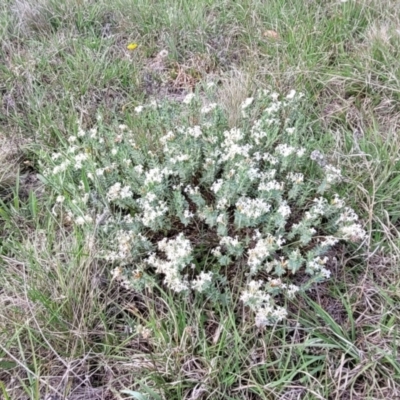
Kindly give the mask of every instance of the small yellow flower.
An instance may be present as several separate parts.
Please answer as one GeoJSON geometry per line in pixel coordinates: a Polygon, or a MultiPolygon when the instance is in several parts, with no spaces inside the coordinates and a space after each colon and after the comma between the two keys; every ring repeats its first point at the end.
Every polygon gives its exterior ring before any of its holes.
{"type": "Polygon", "coordinates": [[[138,44],[136,43],[131,43],[127,45],[127,49],[131,51],[135,50],[138,46],[138,44]]]}

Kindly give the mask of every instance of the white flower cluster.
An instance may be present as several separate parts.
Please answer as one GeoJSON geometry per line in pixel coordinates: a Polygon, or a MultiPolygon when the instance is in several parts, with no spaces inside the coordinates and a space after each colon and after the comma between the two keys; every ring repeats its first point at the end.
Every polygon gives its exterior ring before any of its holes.
{"type": "Polygon", "coordinates": [[[265,238],[259,237],[256,243],[255,247],[248,250],[248,265],[250,269],[250,273],[254,274],[259,271],[262,266],[264,261],[278,249],[284,244],[285,240],[281,236],[277,238],[269,233],[265,238]]]}
{"type": "Polygon", "coordinates": [[[192,281],[191,285],[192,289],[193,289],[201,293],[208,289],[211,286],[213,273],[211,272],[207,272],[201,271],[200,273],[195,280],[192,281]]]}
{"type": "Polygon", "coordinates": [[[242,292],[241,299],[243,303],[255,312],[255,323],[258,328],[262,328],[268,325],[272,325],[283,320],[287,316],[287,311],[283,307],[275,306],[270,295],[263,290],[259,289],[263,286],[263,281],[255,281],[253,280],[248,283],[246,290],[242,292]]]}
{"type": "Polygon", "coordinates": [[[231,128],[233,129],[223,132],[224,140],[221,146],[222,147],[221,152],[221,162],[225,162],[233,159],[238,155],[248,159],[249,153],[253,145],[247,144],[240,145],[239,143],[244,139],[244,135],[241,129],[235,128],[231,128]]]}
{"type": "Polygon", "coordinates": [[[143,184],[148,185],[156,183],[161,183],[163,180],[165,174],[166,176],[168,172],[167,170],[156,167],[145,172],[145,180],[143,184]]]}
{"type": "Polygon", "coordinates": [[[239,240],[237,235],[235,238],[234,238],[227,236],[221,238],[220,243],[221,246],[233,247],[234,248],[239,247],[241,246],[241,242],[239,240]]]}
{"type": "Polygon", "coordinates": [[[242,197],[236,202],[236,207],[239,213],[242,214],[251,219],[256,219],[269,212],[272,206],[262,199],[259,198],[253,199],[246,197],[242,197]]]}
{"type": "MultiPolygon", "coordinates": [[[[86,133],[79,125],[76,135],[69,138],[67,148],[48,156],[47,178],[59,189],[54,211],[64,210],[71,222],[81,226],[92,222],[103,202],[97,199],[96,208],[90,208],[95,200],[94,192],[105,193],[105,201],[114,204],[106,209],[123,213],[108,219],[101,230],[103,234],[114,235],[105,251],[106,259],[114,264],[114,277],[127,285],[143,281],[155,273],[162,275],[166,286],[176,292],[195,291],[201,293],[212,293],[217,290],[215,283],[226,268],[242,268],[251,281],[242,295],[243,302],[253,310],[258,327],[281,321],[287,312],[274,304],[273,297],[281,293],[293,298],[299,289],[290,279],[294,274],[307,273],[309,282],[318,282],[330,277],[327,253],[340,240],[356,242],[366,238],[356,213],[337,195],[331,195],[327,190],[342,179],[341,171],[329,163],[320,152],[314,151],[310,156],[319,166],[322,172],[321,186],[312,191],[315,179],[308,179],[306,163],[312,163],[298,142],[299,122],[295,105],[301,95],[292,90],[285,97],[275,93],[256,94],[244,100],[240,107],[245,123],[238,127],[228,127],[222,117],[222,107],[215,103],[203,103],[190,92],[180,104],[166,107],[185,107],[185,113],[196,113],[196,124],[166,128],[157,150],[141,144],[126,125],[121,125],[113,132],[104,132],[102,126],[86,133]],[[79,184],[79,209],[68,209],[69,203],[62,195],[71,191],[63,185],[66,176],[76,179],[76,170],[87,170],[87,182],[79,184]],[[259,274],[265,274],[269,279],[265,284],[256,280],[259,274]],[[209,257],[213,260],[202,269],[199,265],[209,257]],[[191,263],[196,253],[196,267],[191,263]]],[[[150,106],[137,105],[136,110],[139,119],[150,106]]]]}
{"type": "Polygon", "coordinates": [[[106,259],[113,262],[118,261],[125,263],[129,262],[131,259],[131,251],[134,241],[137,240],[137,236],[133,232],[121,230],[119,230],[116,234],[114,241],[118,250],[107,253],[106,259]]]}
{"type": "Polygon", "coordinates": [[[130,187],[126,186],[122,187],[121,183],[117,182],[109,188],[107,195],[107,199],[110,201],[114,201],[120,199],[124,199],[130,197],[132,197],[133,194],[130,187]]]}
{"type": "Polygon", "coordinates": [[[298,184],[302,184],[304,181],[304,175],[301,173],[294,173],[290,172],[287,177],[292,183],[298,184]]]}
{"type": "Polygon", "coordinates": [[[316,258],[312,260],[307,263],[307,268],[312,274],[316,273],[320,273],[325,279],[329,279],[331,274],[331,271],[326,268],[325,267],[329,259],[326,257],[320,258],[322,257],[316,257],[316,258]]]}
{"type": "Polygon", "coordinates": [[[55,175],[58,174],[67,170],[68,166],[69,167],[71,163],[71,161],[67,159],[60,164],[54,167],[52,172],[54,176],[55,175]]]}
{"type": "Polygon", "coordinates": [[[207,114],[209,113],[213,110],[218,106],[217,103],[210,103],[210,104],[203,106],[200,111],[203,114],[207,114]]]}
{"type": "Polygon", "coordinates": [[[328,165],[325,166],[326,181],[330,184],[338,182],[342,179],[342,177],[340,169],[336,168],[333,166],[328,164],[328,165]]]}
{"type": "MultiPolygon", "coordinates": [[[[190,263],[191,259],[192,247],[190,241],[184,237],[185,236],[181,233],[174,239],[169,240],[165,238],[158,243],[158,249],[165,253],[167,260],[159,259],[154,253],[149,256],[146,263],[155,268],[157,273],[165,274],[164,283],[170,288],[176,292],[180,292],[188,290],[190,286],[188,282],[182,277],[180,272],[190,263]]],[[[200,290],[208,279],[208,275],[202,277],[194,283],[195,287],[200,290]]]]}
{"type": "Polygon", "coordinates": [[[141,210],[142,215],[137,217],[142,221],[144,226],[148,227],[152,227],[153,223],[158,219],[163,217],[169,210],[166,202],[158,199],[156,195],[152,192],[148,192],[144,197],[138,199],[137,202],[141,210]]]}

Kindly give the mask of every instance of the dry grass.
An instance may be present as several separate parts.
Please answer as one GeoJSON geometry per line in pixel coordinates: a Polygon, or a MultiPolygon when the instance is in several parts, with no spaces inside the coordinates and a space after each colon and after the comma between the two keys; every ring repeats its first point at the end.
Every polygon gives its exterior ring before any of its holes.
{"type": "Polygon", "coordinates": [[[235,127],[242,114],[241,104],[249,97],[251,97],[252,92],[251,83],[251,76],[247,73],[237,70],[233,70],[223,76],[221,79],[222,84],[219,89],[218,98],[228,118],[228,123],[230,127],[235,127]]]}

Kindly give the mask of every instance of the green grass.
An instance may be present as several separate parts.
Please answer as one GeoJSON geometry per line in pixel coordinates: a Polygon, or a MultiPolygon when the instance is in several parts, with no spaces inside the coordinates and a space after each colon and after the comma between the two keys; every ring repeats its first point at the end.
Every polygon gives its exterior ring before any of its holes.
{"type": "Polygon", "coordinates": [[[41,0],[34,4],[26,0],[7,0],[0,4],[0,192],[0,398],[40,400],[51,394],[72,399],[129,398],[122,390],[131,390],[131,398],[174,399],[390,399],[400,395],[399,323],[400,277],[399,151],[400,9],[397,1],[351,0],[238,1],[114,1],[111,7],[106,1],[41,0]],[[135,294],[110,281],[110,270],[96,259],[100,245],[91,241],[94,232],[84,232],[62,223],[52,215],[55,196],[37,177],[38,147],[52,153],[75,131],[77,118],[89,129],[95,124],[97,112],[102,112],[104,125],[113,127],[126,122],[141,139],[153,138],[162,132],[150,130],[155,124],[138,122],[133,109],[148,99],[178,100],[202,81],[220,82],[219,95],[235,124],[238,104],[259,86],[285,93],[292,88],[305,93],[304,106],[313,122],[303,130],[309,149],[319,148],[346,173],[346,183],[337,188],[361,216],[369,235],[364,250],[348,249],[339,256],[331,282],[319,285],[295,303],[288,305],[290,313],[287,323],[259,332],[243,309],[231,307],[239,302],[238,298],[227,304],[213,304],[207,298],[193,297],[188,303],[161,288],[155,293],[135,294]],[[169,50],[163,71],[153,69],[151,64],[162,49],[169,50]],[[140,44],[134,52],[125,49],[131,41],[140,44]],[[270,29],[279,33],[277,40],[264,33],[270,29]],[[143,333],[143,326],[150,330],[149,336],[143,333]]]}

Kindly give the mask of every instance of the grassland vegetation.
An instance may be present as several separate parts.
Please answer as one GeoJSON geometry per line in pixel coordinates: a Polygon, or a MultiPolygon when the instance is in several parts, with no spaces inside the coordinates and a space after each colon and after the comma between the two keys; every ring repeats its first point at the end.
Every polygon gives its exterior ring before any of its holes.
{"type": "Polygon", "coordinates": [[[400,395],[399,312],[400,282],[400,184],[399,96],[400,6],[396,0],[319,0],[169,1],[5,0],[0,5],[0,386],[3,399],[185,399],[390,399],[400,395]]]}

